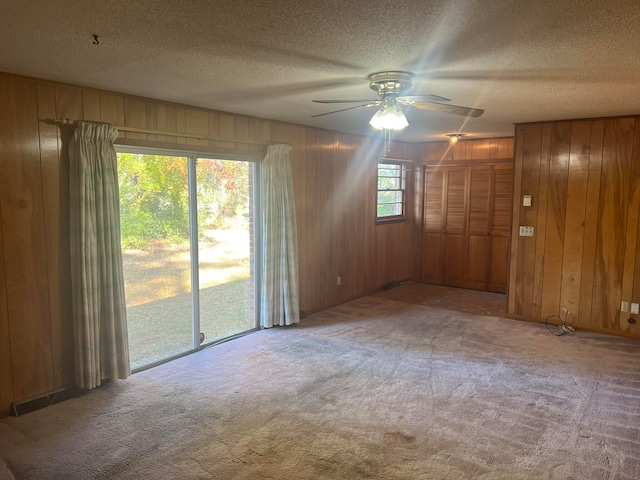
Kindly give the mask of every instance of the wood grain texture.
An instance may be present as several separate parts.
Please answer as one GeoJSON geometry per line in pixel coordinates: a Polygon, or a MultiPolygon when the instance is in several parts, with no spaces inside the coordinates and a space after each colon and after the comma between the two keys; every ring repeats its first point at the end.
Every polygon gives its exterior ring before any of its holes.
{"type": "MultiPolygon", "coordinates": [[[[125,126],[141,128],[147,128],[146,102],[142,99],[128,96],[123,98],[124,110],[124,124],[118,124],[125,126]]],[[[128,139],[146,139],[146,134],[133,132],[121,132],[121,135],[128,139]]]]}
{"type": "MultiPolygon", "coordinates": [[[[634,263],[632,293],[631,294],[631,301],[635,303],[640,303],[640,220],[638,220],[638,225],[636,231],[635,261],[634,263]]],[[[634,185],[635,183],[636,168],[640,163],[640,118],[635,118],[634,146],[632,162],[634,170],[634,185]]],[[[628,332],[636,334],[640,333],[640,318],[634,314],[633,319],[637,322],[628,326],[628,332]]],[[[633,193],[630,197],[629,209],[633,209],[635,205],[639,205],[639,202],[633,203],[636,193],[632,189],[633,193]]],[[[640,215],[640,211],[637,213],[640,215]]]]}
{"type": "Polygon", "coordinates": [[[465,233],[466,229],[468,198],[467,173],[467,169],[463,167],[451,167],[446,170],[446,178],[445,189],[446,193],[445,200],[445,233],[450,234],[460,234],[465,233]]]}
{"type": "MultiPolygon", "coordinates": [[[[572,311],[571,322],[601,331],[630,334],[636,327],[627,322],[629,314],[620,312],[620,301],[634,301],[638,282],[638,247],[640,215],[640,135],[637,131],[638,117],[619,117],[615,118],[517,125],[516,149],[516,191],[521,196],[530,175],[525,169],[538,169],[538,189],[537,220],[533,283],[534,293],[531,299],[517,296],[528,289],[525,269],[530,265],[522,248],[522,239],[516,249],[512,248],[512,258],[519,266],[510,268],[517,278],[510,278],[509,309],[527,318],[542,318],[564,307],[572,311]],[[540,154],[525,156],[527,143],[541,143],[540,154]]],[[[519,223],[523,224],[523,207],[514,206],[514,211],[519,210],[519,223]]],[[[512,240],[517,240],[517,230],[514,224],[512,240]]]]}
{"type": "Polygon", "coordinates": [[[582,275],[582,259],[584,240],[584,225],[589,167],[589,158],[591,139],[591,121],[586,121],[572,122],[568,172],[565,229],[563,242],[560,307],[570,309],[569,323],[575,323],[580,314],[580,291],[582,275]]]}
{"type": "MultiPolygon", "coordinates": [[[[14,401],[12,360],[7,299],[6,294],[6,272],[4,254],[2,222],[0,221],[0,418],[8,416],[10,409],[10,404],[14,401]]],[[[2,205],[0,201],[0,219],[2,218],[2,205]]]]}
{"type": "Polygon", "coordinates": [[[491,238],[487,235],[482,235],[468,234],[466,241],[466,264],[464,284],[465,288],[470,288],[482,290],[487,290],[489,279],[488,277],[489,273],[488,269],[491,263],[491,238]]]}
{"type": "Polygon", "coordinates": [[[508,277],[508,261],[510,240],[508,236],[493,236],[491,244],[491,254],[490,281],[488,290],[501,293],[507,293],[508,277]]]}
{"type": "Polygon", "coordinates": [[[424,220],[422,250],[422,282],[426,283],[443,284],[443,239],[444,229],[445,169],[430,168],[425,170],[424,205],[424,220]]]}
{"type": "Polygon", "coordinates": [[[319,135],[319,149],[315,171],[316,186],[315,191],[315,218],[317,223],[314,227],[316,239],[315,251],[319,261],[316,275],[317,303],[313,306],[316,308],[322,305],[331,303],[333,289],[336,283],[336,273],[334,269],[333,252],[331,248],[331,240],[333,228],[333,204],[334,200],[333,189],[333,172],[334,166],[333,137],[329,132],[321,131],[319,135]]]}
{"type": "Polygon", "coordinates": [[[487,289],[489,282],[489,271],[491,263],[491,251],[490,220],[492,216],[493,170],[492,166],[476,166],[468,168],[468,196],[466,261],[467,265],[465,277],[465,284],[468,288],[487,289]]]}
{"type": "MultiPolygon", "coordinates": [[[[1,360],[11,365],[3,375],[0,411],[8,409],[8,402],[47,392],[73,379],[72,353],[68,308],[69,295],[68,262],[68,216],[66,141],[71,131],[59,131],[45,124],[39,130],[37,120],[39,113],[54,117],[84,118],[123,125],[141,126],[169,132],[206,134],[223,139],[207,141],[157,134],[120,135],[116,143],[157,148],[198,150],[220,154],[246,155],[261,158],[265,147],[242,145],[242,140],[267,143],[285,141],[295,146],[291,156],[299,231],[301,310],[313,312],[372,291],[382,284],[411,277],[420,268],[415,263],[421,219],[418,215],[414,169],[410,172],[407,181],[407,222],[381,228],[375,225],[376,160],[380,153],[377,140],[242,116],[198,109],[123,94],[27,80],[0,73],[4,93],[15,102],[0,118],[0,131],[12,141],[3,143],[11,162],[2,162],[0,207],[4,232],[2,253],[8,255],[3,270],[7,282],[1,290],[7,300],[6,319],[0,316],[0,342],[10,342],[1,360]],[[24,210],[20,201],[23,191],[36,202],[26,201],[24,210]],[[6,228],[16,229],[19,233],[8,240],[6,228]],[[338,273],[342,278],[342,286],[335,285],[338,273]],[[30,294],[16,291],[16,285],[30,294]]],[[[421,147],[393,142],[392,154],[415,162],[420,160],[421,147]]]]}
{"type": "Polygon", "coordinates": [[[100,120],[115,125],[125,125],[124,97],[113,93],[101,92],[100,95],[100,120]]]}
{"type": "Polygon", "coordinates": [[[463,164],[466,165],[493,163],[499,163],[512,164],[514,155],[514,137],[504,137],[506,138],[474,139],[461,140],[453,146],[448,141],[438,142],[431,142],[420,145],[418,153],[421,163],[432,166],[459,165],[463,164]]]}
{"type": "Polygon", "coordinates": [[[619,325],[619,312],[622,292],[628,199],[629,191],[629,180],[631,169],[631,154],[634,123],[633,119],[610,119],[605,121],[603,153],[598,221],[598,235],[596,243],[596,259],[594,271],[592,314],[591,326],[609,329],[617,329],[619,325]]]}
{"type": "MultiPolygon", "coordinates": [[[[414,243],[414,238],[417,234],[417,226],[414,216],[414,204],[413,200],[414,192],[414,163],[406,147],[399,151],[397,147],[393,158],[406,159],[405,168],[405,220],[400,222],[376,224],[377,260],[376,264],[377,284],[381,286],[390,281],[399,281],[411,278],[413,274],[414,253],[411,247],[414,243]]],[[[375,189],[372,196],[366,195],[370,198],[375,198],[375,189]]]]}
{"type": "MultiPolygon", "coordinates": [[[[446,250],[453,251],[454,247],[446,245],[446,233],[438,240],[433,226],[441,220],[451,225],[454,233],[464,232],[464,240],[453,240],[462,250],[459,260],[467,263],[463,282],[456,281],[454,285],[502,292],[506,292],[509,264],[509,241],[499,240],[493,248],[493,234],[510,236],[512,202],[514,138],[488,139],[462,140],[452,146],[447,142],[434,142],[422,145],[418,152],[422,163],[429,166],[426,176],[437,166],[447,168],[459,165],[474,184],[471,192],[464,190],[467,196],[452,200],[447,216],[440,217],[446,209],[444,203],[439,206],[435,196],[429,196],[426,180],[420,185],[424,185],[423,224],[420,254],[422,269],[422,282],[441,284],[443,280],[442,274],[432,273],[438,271],[444,272],[448,267],[442,260],[446,250]],[[465,169],[481,167],[485,169],[480,181],[465,169]],[[498,176],[498,196],[495,197],[495,171],[501,172],[498,176]],[[481,192],[476,184],[487,180],[485,191],[481,192]],[[464,203],[465,210],[462,214],[460,200],[464,203]],[[478,281],[480,277],[486,278],[484,282],[478,281]],[[508,169],[503,173],[498,167],[508,169]],[[480,234],[488,238],[481,240],[480,234]],[[465,225],[460,228],[460,221],[465,225]],[[496,215],[494,224],[494,209],[496,215]]],[[[459,270],[460,265],[452,265],[453,270],[459,270]]],[[[443,202],[448,204],[446,191],[443,202]]],[[[516,296],[510,296],[513,302],[516,296]]],[[[449,258],[455,257],[452,253],[449,258]]]]}
{"type": "Polygon", "coordinates": [[[498,149],[496,158],[503,159],[503,158],[510,159],[514,157],[514,138],[497,138],[498,144],[498,149]]]}
{"type": "Polygon", "coordinates": [[[16,398],[24,398],[53,389],[52,339],[47,279],[47,263],[43,209],[43,198],[38,131],[37,84],[3,75],[0,79],[0,126],[0,203],[2,231],[12,233],[3,237],[6,284],[6,292],[12,362],[13,392],[16,398]]]}
{"type": "Polygon", "coordinates": [[[591,326],[595,256],[598,230],[598,214],[600,199],[600,192],[603,148],[604,138],[604,120],[591,122],[591,141],[589,153],[589,166],[586,199],[584,222],[583,249],[581,271],[580,298],[578,313],[578,324],[587,326],[591,326]]]}
{"type": "MultiPolygon", "coordinates": [[[[185,110],[185,133],[197,135],[208,136],[209,134],[209,123],[208,125],[209,116],[208,112],[204,110],[189,108],[185,110]]],[[[209,140],[205,139],[187,138],[186,144],[194,146],[196,150],[200,147],[205,147],[209,146],[209,140]]]]}
{"type": "Polygon", "coordinates": [[[350,251],[353,247],[353,243],[357,243],[357,236],[351,243],[343,242],[346,236],[351,233],[349,223],[351,219],[351,212],[354,190],[351,185],[347,184],[349,177],[347,173],[349,166],[349,155],[340,138],[334,146],[333,153],[333,176],[331,180],[333,193],[332,209],[330,215],[332,219],[332,227],[334,232],[344,232],[343,234],[331,235],[329,248],[332,252],[332,269],[333,275],[331,279],[332,301],[341,295],[341,290],[349,290],[349,285],[352,281],[351,269],[347,268],[346,261],[350,251]],[[336,284],[338,275],[341,279],[341,285],[336,284]]]}
{"type": "Polygon", "coordinates": [[[466,167],[448,167],[445,172],[444,241],[444,255],[443,284],[453,286],[464,286],[467,268],[466,247],[466,227],[468,219],[468,171],[466,167]]]}
{"type": "Polygon", "coordinates": [[[490,159],[491,145],[491,139],[481,139],[477,140],[471,140],[472,153],[471,154],[471,159],[476,160],[486,160],[490,159]]]}
{"type": "Polygon", "coordinates": [[[560,313],[560,299],[562,275],[562,266],[564,246],[566,214],[568,169],[571,132],[571,122],[560,122],[553,125],[551,132],[551,141],[549,153],[549,165],[546,218],[542,220],[546,226],[545,233],[543,273],[544,277],[540,316],[544,318],[560,313]]]}
{"type": "Polygon", "coordinates": [[[94,121],[98,122],[101,121],[102,115],[101,116],[100,97],[100,93],[97,91],[86,89],[79,92],[82,96],[82,104],[83,106],[82,119],[89,121],[94,121]]]}
{"type": "Polygon", "coordinates": [[[449,286],[464,287],[467,268],[466,261],[466,239],[464,234],[458,234],[446,233],[444,243],[444,261],[443,284],[449,286]]]}
{"type": "Polygon", "coordinates": [[[506,292],[509,254],[508,248],[511,220],[512,166],[508,164],[432,167],[426,168],[422,254],[423,282],[502,292],[506,292]],[[498,240],[495,249],[492,244],[494,235],[503,236],[507,241],[498,240]],[[497,204],[498,210],[494,220],[494,209],[497,204]],[[496,188],[496,177],[499,182],[496,188]]]}
{"type": "MultiPolygon", "coordinates": [[[[183,133],[187,133],[186,128],[186,107],[175,106],[176,126],[176,132],[183,133]]],[[[176,144],[182,148],[188,149],[187,144],[187,138],[179,136],[178,135],[175,139],[176,144]]],[[[234,145],[231,143],[221,142],[220,146],[227,148],[233,148],[234,145]]]]}
{"type": "MultiPolygon", "coordinates": [[[[65,129],[52,129],[47,125],[41,123],[39,135],[40,141],[40,156],[43,180],[43,188],[46,237],[48,277],[54,375],[53,380],[55,390],[74,384],[73,335],[71,294],[70,281],[69,220],[68,141],[72,132],[65,129]]],[[[49,86],[38,84],[38,104],[39,114],[59,118],[84,118],[84,97],[80,89],[66,89],[56,85],[53,92],[49,86]]]]}
{"type": "Polygon", "coordinates": [[[518,313],[521,303],[517,301],[520,297],[521,291],[519,271],[519,267],[521,262],[521,253],[519,249],[519,226],[521,222],[520,216],[521,212],[520,203],[523,194],[522,189],[522,176],[524,157],[524,148],[525,126],[516,126],[516,131],[514,143],[513,182],[513,196],[511,238],[509,261],[509,280],[507,302],[507,312],[511,315],[519,315],[518,313]]]}
{"type": "Polygon", "coordinates": [[[301,310],[312,311],[320,305],[319,292],[317,286],[318,276],[314,274],[322,268],[321,259],[318,253],[319,243],[318,219],[316,213],[317,200],[315,175],[318,170],[318,160],[317,156],[319,141],[317,130],[305,129],[302,134],[303,138],[305,165],[305,176],[302,180],[304,193],[304,201],[297,202],[296,207],[301,209],[302,223],[299,228],[305,231],[304,240],[301,250],[303,254],[300,258],[300,265],[305,267],[300,269],[300,288],[303,293],[301,300],[301,310]]]}
{"type": "Polygon", "coordinates": [[[469,233],[476,235],[485,235],[489,234],[489,220],[491,213],[491,192],[492,188],[491,175],[492,167],[471,167],[469,170],[469,188],[468,229],[469,233]]]}
{"type": "MultiPolygon", "coordinates": [[[[627,301],[638,303],[633,294],[637,250],[640,208],[640,149],[636,148],[640,145],[640,132],[638,119],[634,119],[633,126],[633,138],[631,146],[631,151],[627,153],[631,156],[630,161],[631,165],[631,169],[629,177],[629,194],[628,198],[626,232],[621,299],[627,301]]],[[[628,322],[631,316],[629,312],[620,312],[618,330],[630,332],[633,325],[628,322]]]]}
{"type": "MultiPolygon", "coordinates": [[[[518,142],[522,142],[520,194],[517,198],[518,211],[519,225],[533,226],[536,232],[537,237],[520,237],[516,229],[514,227],[515,235],[512,241],[518,243],[518,254],[516,268],[516,287],[513,293],[515,297],[515,311],[516,315],[532,316],[534,304],[534,283],[536,279],[536,238],[545,238],[538,223],[538,212],[543,206],[538,207],[538,202],[534,201],[531,207],[523,207],[521,201],[522,195],[531,194],[535,198],[540,186],[540,166],[543,153],[543,127],[535,125],[530,128],[517,132],[518,142]]],[[[546,191],[540,191],[537,196],[541,205],[546,199],[546,191]]]]}
{"type": "Polygon", "coordinates": [[[503,293],[507,292],[509,258],[510,254],[509,250],[511,229],[511,215],[513,200],[513,165],[497,165],[492,167],[492,186],[490,218],[491,248],[489,263],[489,278],[488,290],[503,293]]]}
{"type": "Polygon", "coordinates": [[[503,166],[494,166],[493,189],[493,198],[491,224],[491,231],[492,235],[503,236],[509,236],[511,227],[511,218],[513,199],[513,168],[510,164],[503,166]]]}
{"type": "Polygon", "coordinates": [[[420,145],[410,145],[409,156],[415,159],[413,166],[414,175],[413,184],[413,210],[412,219],[415,233],[412,237],[412,243],[411,248],[414,253],[412,261],[413,268],[411,280],[415,282],[420,282],[422,273],[422,234],[423,230],[422,226],[422,222],[424,211],[424,178],[425,168],[419,163],[420,157],[420,145]]]}

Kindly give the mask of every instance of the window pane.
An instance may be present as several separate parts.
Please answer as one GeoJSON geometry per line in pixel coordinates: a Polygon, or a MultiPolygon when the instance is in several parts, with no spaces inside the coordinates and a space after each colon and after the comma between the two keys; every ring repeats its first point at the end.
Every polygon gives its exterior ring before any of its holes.
{"type": "Polygon", "coordinates": [[[248,162],[217,159],[198,158],[197,166],[198,240],[200,303],[200,331],[204,337],[204,344],[255,328],[254,294],[255,282],[254,276],[253,187],[254,165],[248,162]]]}
{"type": "Polygon", "coordinates": [[[394,177],[378,177],[378,190],[395,189],[400,189],[401,185],[400,178],[394,177]]]}
{"type": "Polygon", "coordinates": [[[387,217],[402,216],[404,208],[404,187],[405,169],[404,164],[397,163],[378,163],[377,190],[377,217],[387,217]]]}
{"type": "Polygon", "coordinates": [[[398,191],[379,191],[378,194],[378,203],[397,203],[402,202],[402,192],[398,191]]]}
{"type": "Polygon", "coordinates": [[[401,176],[399,171],[395,170],[384,169],[380,169],[379,172],[379,176],[384,177],[399,177],[401,176]]]}
{"type": "Polygon", "coordinates": [[[400,173],[402,169],[402,165],[392,164],[379,164],[378,168],[379,172],[379,175],[394,176],[399,176],[400,173]]]}
{"type": "Polygon", "coordinates": [[[402,215],[402,204],[398,203],[391,203],[387,204],[379,204],[377,210],[377,216],[380,217],[391,216],[395,216],[402,215]]]}
{"type": "Polygon", "coordinates": [[[191,268],[189,235],[188,168],[188,159],[183,157],[118,153],[118,170],[120,189],[121,230],[130,358],[132,370],[193,349],[193,334],[191,288],[191,268]]]}

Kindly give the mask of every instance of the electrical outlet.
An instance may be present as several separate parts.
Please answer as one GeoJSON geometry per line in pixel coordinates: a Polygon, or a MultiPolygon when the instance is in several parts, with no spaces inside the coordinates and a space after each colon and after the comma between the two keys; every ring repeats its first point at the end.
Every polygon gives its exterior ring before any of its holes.
{"type": "Polygon", "coordinates": [[[633,314],[639,314],[639,304],[637,303],[631,303],[631,309],[630,313],[633,314]]]}
{"type": "Polygon", "coordinates": [[[622,301],[621,304],[621,312],[628,312],[629,310],[629,302],[622,301]]]}
{"type": "Polygon", "coordinates": [[[534,233],[534,227],[532,226],[520,226],[519,229],[519,234],[520,236],[533,237],[534,233]]]}

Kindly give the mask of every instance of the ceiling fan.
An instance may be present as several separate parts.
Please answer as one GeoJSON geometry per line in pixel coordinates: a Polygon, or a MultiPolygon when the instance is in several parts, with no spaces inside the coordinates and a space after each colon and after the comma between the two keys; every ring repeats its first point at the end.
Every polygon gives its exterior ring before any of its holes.
{"type": "Polygon", "coordinates": [[[407,71],[384,71],[372,73],[368,76],[370,88],[377,92],[379,98],[375,100],[313,100],[313,102],[330,104],[349,103],[361,103],[359,105],[311,116],[317,117],[364,107],[380,107],[369,122],[374,128],[388,130],[401,130],[409,125],[402,108],[408,106],[420,109],[460,115],[470,117],[479,117],[484,113],[484,109],[479,109],[454,105],[440,102],[450,102],[450,99],[436,95],[401,95],[412,86],[412,80],[415,74],[407,71]]]}

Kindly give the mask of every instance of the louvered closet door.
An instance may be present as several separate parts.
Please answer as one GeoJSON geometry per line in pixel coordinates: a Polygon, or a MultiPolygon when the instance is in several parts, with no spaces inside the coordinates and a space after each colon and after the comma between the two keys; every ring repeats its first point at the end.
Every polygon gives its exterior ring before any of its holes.
{"type": "Polygon", "coordinates": [[[444,251],[443,284],[453,286],[465,287],[466,265],[466,231],[465,227],[467,215],[467,167],[448,167],[445,174],[445,214],[444,237],[444,251]]]}
{"type": "Polygon", "coordinates": [[[492,226],[491,230],[492,236],[491,261],[489,290],[499,292],[506,293],[508,280],[508,262],[511,224],[513,177],[513,170],[511,165],[496,165],[494,169],[494,185],[492,226]]]}
{"type": "Polygon", "coordinates": [[[465,286],[469,288],[480,289],[486,289],[489,281],[489,271],[491,263],[491,236],[489,220],[491,211],[490,204],[492,166],[469,167],[469,217],[467,235],[467,258],[465,286]]]}
{"type": "Polygon", "coordinates": [[[512,165],[500,165],[456,166],[432,168],[426,168],[425,179],[422,282],[506,293],[512,204],[512,165]]]}
{"type": "Polygon", "coordinates": [[[443,278],[443,252],[444,218],[444,195],[445,191],[444,186],[445,177],[443,169],[430,168],[425,170],[424,231],[423,229],[422,282],[427,283],[442,284],[443,278]]]}

